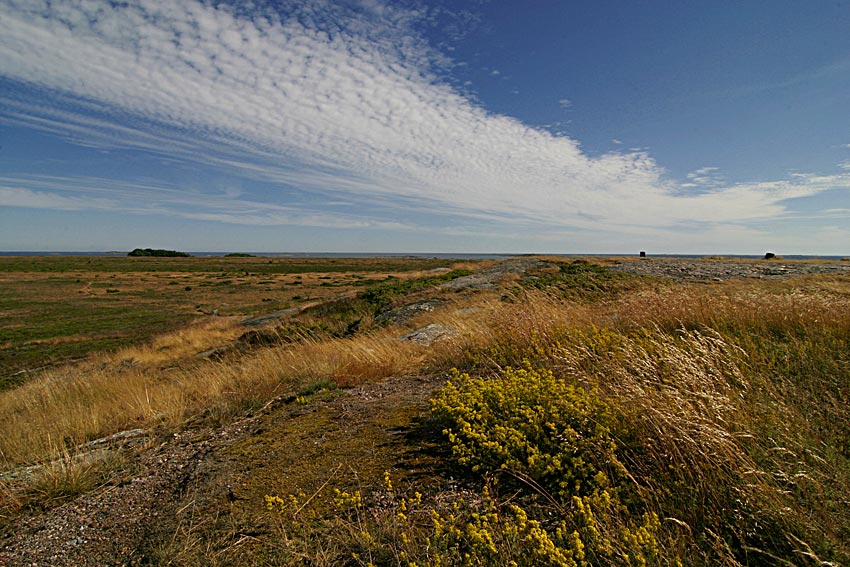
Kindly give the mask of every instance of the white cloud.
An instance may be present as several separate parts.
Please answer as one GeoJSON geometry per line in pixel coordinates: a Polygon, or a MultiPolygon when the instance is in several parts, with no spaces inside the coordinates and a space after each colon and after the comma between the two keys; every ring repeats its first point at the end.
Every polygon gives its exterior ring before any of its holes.
{"type": "Polygon", "coordinates": [[[563,98],[558,101],[559,106],[563,109],[567,109],[571,107],[572,107],[573,103],[571,99],[563,98]]]}
{"type": "Polygon", "coordinates": [[[66,197],[52,193],[35,191],[25,188],[0,185],[0,202],[5,206],[10,206],[71,211],[76,211],[88,209],[106,209],[111,207],[111,202],[87,198],[66,197]]]}
{"type": "Polygon", "coordinates": [[[123,182],[101,178],[73,178],[42,175],[24,176],[0,176],[0,205],[70,211],[88,210],[129,212],[139,214],[157,214],[197,220],[213,220],[234,224],[260,226],[288,225],[293,226],[339,228],[377,228],[399,230],[412,230],[415,228],[399,222],[370,220],[343,213],[325,211],[303,206],[295,207],[242,198],[237,188],[227,187],[217,195],[190,191],[161,184],[123,182]]]}
{"type": "Polygon", "coordinates": [[[703,188],[719,187],[723,185],[724,181],[722,176],[718,173],[719,167],[701,167],[689,173],[686,176],[687,181],[679,185],[683,188],[703,188]]]}
{"type": "MultiPolygon", "coordinates": [[[[590,157],[574,139],[529,127],[513,118],[488,112],[437,78],[433,67],[444,62],[413,30],[418,13],[371,0],[358,5],[323,1],[291,4],[285,17],[270,13],[246,15],[191,0],[132,0],[119,4],[103,0],[0,0],[0,75],[51,92],[49,99],[23,102],[7,96],[3,120],[69,136],[79,142],[106,147],[136,147],[239,172],[242,176],[288,184],[359,204],[361,210],[374,205],[415,213],[446,214],[484,221],[545,227],[599,228],[624,231],[678,227],[690,223],[739,223],[787,215],[785,200],[836,188],[850,188],[850,174],[798,177],[784,181],[725,185],[711,167],[696,170],[678,187],[645,150],[635,149],[590,157]],[[696,195],[680,189],[702,188],[696,195]]],[[[345,217],[296,205],[257,204],[239,190],[215,199],[191,199],[181,188],[169,188],[159,207],[168,212],[231,222],[361,226],[387,225],[355,214],[345,217]],[[180,199],[189,199],[196,209],[186,212],[180,199]]],[[[72,179],[64,184],[78,191],[73,198],[41,187],[4,187],[0,204],[23,206],[98,206],[100,196],[120,195],[114,207],[132,206],[126,191],[101,182],[84,187],[72,179]]],[[[133,188],[162,195],[163,188],[133,188]]],[[[559,100],[561,108],[572,106],[568,99],[559,100]]]]}

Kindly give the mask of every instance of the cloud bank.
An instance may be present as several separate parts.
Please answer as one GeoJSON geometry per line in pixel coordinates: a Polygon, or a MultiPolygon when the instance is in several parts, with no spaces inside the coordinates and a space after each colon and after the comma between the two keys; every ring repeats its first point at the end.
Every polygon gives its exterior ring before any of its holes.
{"type": "Polygon", "coordinates": [[[234,196],[193,200],[178,187],[128,186],[90,179],[48,180],[31,176],[0,179],[0,204],[75,210],[79,208],[130,210],[131,197],[144,194],[158,198],[159,206],[134,212],[154,212],[248,224],[307,224],[312,226],[401,227],[369,215],[370,206],[418,214],[546,228],[599,228],[626,233],[689,226],[741,225],[787,217],[789,201],[833,189],[850,189],[850,172],[828,176],[800,175],[783,181],[725,184],[712,167],[695,171],[681,184],[674,183],[646,151],[628,151],[589,156],[576,140],[530,127],[511,117],[491,113],[437,78],[445,59],[416,32],[428,14],[391,7],[376,0],[346,3],[321,1],[247,10],[246,5],[218,6],[192,0],[131,0],[119,4],[101,0],[0,0],[0,76],[50,94],[36,101],[6,96],[1,120],[62,135],[85,145],[142,149],[276,183],[357,204],[358,214],[348,216],[286,202],[271,203],[234,196]]]}

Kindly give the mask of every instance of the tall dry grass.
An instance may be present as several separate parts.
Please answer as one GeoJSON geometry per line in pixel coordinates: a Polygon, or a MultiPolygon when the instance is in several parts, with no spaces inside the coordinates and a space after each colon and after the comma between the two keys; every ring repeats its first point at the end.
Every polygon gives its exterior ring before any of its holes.
{"type": "Polygon", "coordinates": [[[623,441],[630,470],[644,497],[665,522],[671,550],[678,545],[686,564],[766,565],[771,564],[837,564],[850,560],[850,408],[850,284],[846,278],[814,277],[778,282],[730,282],[720,285],[689,285],[660,289],[645,289],[613,301],[581,307],[560,303],[542,295],[527,295],[519,313],[509,307],[493,312],[491,322],[462,347],[468,367],[485,373],[528,361],[602,393],[620,412],[631,436],[623,441]]]}
{"type": "Polygon", "coordinates": [[[34,462],[90,440],[126,429],[165,426],[176,427],[193,415],[207,413],[225,418],[252,406],[261,405],[272,397],[290,394],[313,382],[330,381],[342,387],[418,371],[424,359],[423,349],[412,343],[395,340],[393,332],[384,331],[348,338],[304,342],[284,347],[254,350],[235,363],[192,361],[182,366],[170,366],[174,356],[184,357],[234,334],[226,328],[212,328],[208,337],[201,328],[158,339],[151,347],[127,350],[100,360],[51,370],[16,389],[0,394],[0,455],[6,468],[34,462]],[[168,347],[172,357],[163,354],[162,344],[168,347]]]}
{"type": "Polygon", "coordinates": [[[344,338],[308,339],[288,345],[249,351],[238,361],[224,363],[195,359],[195,353],[226,343],[245,331],[234,322],[222,319],[159,336],[151,344],[127,349],[47,371],[16,389],[0,393],[0,458],[5,469],[45,459],[96,438],[130,428],[177,427],[191,417],[202,413],[223,419],[281,395],[287,395],[313,383],[327,381],[343,388],[392,376],[445,370],[455,366],[464,366],[491,345],[501,343],[518,352],[568,324],[589,324],[590,314],[585,307],[567,304],[537,293],[536,300],[523,304],[507,304],[492,296],[474,298],[433,314],[428,314],[407,325],[408,329],[435,322],[451,327],[456,333],[428,347],[397,339],[406,330],[393,327],[344,338]]]}
{"type": "MultiPolygon", "coordinates": [[[[517,294],[513,304],[493,298],[430,316],[430,321],[450,325],[459,332],[429,351],[425,366],[435,370],[456,366],[473,374],[502,376],[504,366],[548,368],[567,381],[598,392],[623,421],[617,449],[637,495],[624,500],[621,523],[609,526],[614,532],[628,526],[628,518],[654,512],[661,521],[657,536],[659,550],[652,565],[838,565],[850,563],[850,412],[845,400],[850,399],[850,280],[822,277],[780,282],[729,282],[717,285],[686,285],[640,290],[609,301],[577,305],[541,292],[517,294]]],[[[340,554],[357,547],[359,531],[352,535],[316,525],[302,535],[307,543],[334,540],[340,554]]],[[[555,521],[563,510],[547,506],[544,497],[539,527],[555,521]]],[[[481,534],[474,520],[461,526],[457,534],[481,534]]],[[[511,487],[508,503],[522,501],[522,487],[511,487]]],[[[433,501],[458,503],[458,494],[439,494],[433,501]]],[[[611,565],[635,565],[627,557],[611,565]]],[[[495,522],[488,533],[499,541],[495,522]]],[[[380,508],[367,513],[379,519],[380,508]]],[[[376,527],[391,529],[390,520],[376,527]]]]}
{"type": "Polygon", "coordinates": [[[524,358],[546,357],[550,354],[547,349],[540,350],[541,345],[555,344],[568,328],[589,328],[593,323],[596,313],[590,306],[567,302],[538,291],[522,292],[523,300],[518,302],[506,302],[491,296],[476,298],[421,320],[445,325],[457,331],[455,335],[436,344],[428,353],[427,365],[431,371],[444,371],[452,368],[465,369],[497,369],[510,365],[519,365],[524,358]]]}

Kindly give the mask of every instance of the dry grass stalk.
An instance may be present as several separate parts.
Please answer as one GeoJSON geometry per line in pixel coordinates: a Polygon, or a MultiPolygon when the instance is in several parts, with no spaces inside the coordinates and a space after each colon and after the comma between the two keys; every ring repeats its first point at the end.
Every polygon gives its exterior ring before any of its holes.
{"type": "MultiPolygon", "coordinates": [[[[51,439],[63,439],[68,448],[121,430],[139,427],[148,428],[163,424],[175,426],[194,414],[213,409],[226,414],[297,389],[305,383],[328,380],[342,386],[350,386],[391,376],[418,372],[424,357],[422,348],[396,339],[391,331],[348,338],[305,342],[286,347],[255,350],[237,363],[193,362],[184,368],[163,368],[153,362],[173,360],[160,358],[162,351],[155,347],[126,350],[100,360],[51,370],[16,389],[0,394],[0,451],[6,467],[32,462],[53,454],[57,449],[51,439]],[[124,364],[127,356],[142,363],[124,364]]],[[[182,358],[222,336],[233,336],[225,327],[210,330],[213,340],[200,329],[185,332],[181,337],[165,337],[160,343],[172,346],[172,351],[182,358]]]]}

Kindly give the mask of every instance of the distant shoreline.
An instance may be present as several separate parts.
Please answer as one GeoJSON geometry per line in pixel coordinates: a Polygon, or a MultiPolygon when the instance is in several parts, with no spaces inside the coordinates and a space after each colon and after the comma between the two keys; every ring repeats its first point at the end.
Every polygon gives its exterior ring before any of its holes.
{"type": "MultiPolygon", "coordinates": [[[[637,253],[604,254],[596,253],[514,253],[412,253],[396,252],[374,253],[348,252],[256,252],[248,251],[252,256],[271,258],[395,258],[399,257],[471,260],[495,260],[521,256],[592,257],[638,257],[637,253]]],[[[68,257],[72,256],[93,257],[127,257],[127,251],[105,251],[93,252],[71,251],[0,251],[0,257],[43,257],[47,256],[68,257]]],[[[648,258],[689,258],[693,259],[706,258],[752,259],[763,259],[763,254],[754,255],[732,254],[649,254],[648,258]]],[[[850,252],[846,255],[802,255],[780,254],[779,260],[841,260],[850,257],[850,252]]],[[[222,257],[234,251],[211,252],[207,251],[187,251],[191,255],[199,257],[222,257]]]]}

